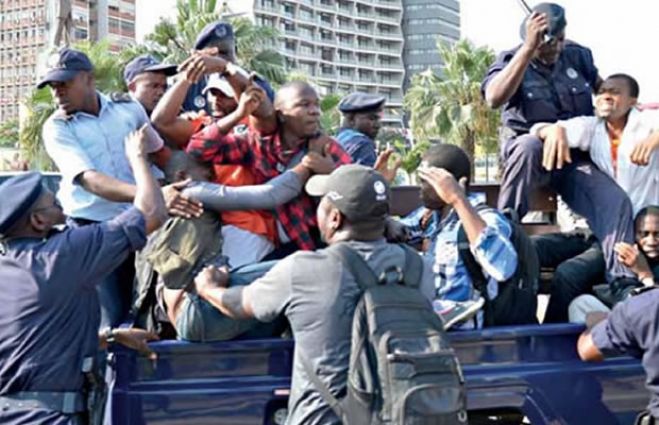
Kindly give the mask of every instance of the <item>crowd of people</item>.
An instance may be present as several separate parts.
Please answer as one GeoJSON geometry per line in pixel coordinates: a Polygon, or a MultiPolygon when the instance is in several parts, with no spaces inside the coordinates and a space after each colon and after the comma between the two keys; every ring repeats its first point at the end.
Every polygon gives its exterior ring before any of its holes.
{"type": "MultiPolygon", "coordinates": [[[[448,330],[535,323],[540,267],[555,267],[545,322],[580,322],[595,326],[578,341],[581,357],[593,361],[613,352],[643,356],[652,389],[659,377],[654,365],[659,339],[655,325],[659,307],[659,292],[650,290],[659,282],[659,113],[636,108],[640,88],[632,76],[620,73],[601,79],[589,49],[565,39],[565,11],[558,5],[543,2],[523,21],[520,46],[500,54],[482,83],[482,95],[492,108],[503,107],[501,151],[503,172],[497,210],[486,205],[481,195],[469,191],[472,163],[457,145],[435,144],[424,155],[418,170],[422,207],[400,219],[389,216],[390,186],[398,166],[390,151],[377,152],[375,143],[386,98],[370,93],[350,93],[339,103],[343,127],[334,137],[320,127],[319,95],[311,84],[293,80],[275,91],[266,80],[237,65],[235,33],[227,22],[212,22],[200,32],[190,57],[178,65],[163,64],[146,54],[126,64],[123,74],[129,93],[103,94],[96,89],[93,65],[85,54],[67,47],[57,53],[39,87],[50,88],[58,108],[43,127],[43,145],[63,176],[57,196],[43,187],[40,173],[21,174],[0,185],[0,282],[11,282],[0,295],[0,423],[83,423],[87,409],[83,391],[98,351],[117,342],[151,355],[147,342],[161,338],[206,341],[291,335],[297,340],[288,423],[339,423],[338,417],[305,369],[301,356],[311,360],[313,370],[334,395],[345,393],[352,320],[360,292],[355,276],[323,247],[344,244],[359,254],[379,277],[392,267],[405,269],[407,251],[397,244],[413,246],[423,259],[419,288],[448,330]],[[528,213],[530,193],[539,186],[549,186],[574,213],[586,218],[587,228],[527,238],[519,219],[528,213]]],[[[648,416],[659,418],[659,399],[655,393],[648,416]]]]}

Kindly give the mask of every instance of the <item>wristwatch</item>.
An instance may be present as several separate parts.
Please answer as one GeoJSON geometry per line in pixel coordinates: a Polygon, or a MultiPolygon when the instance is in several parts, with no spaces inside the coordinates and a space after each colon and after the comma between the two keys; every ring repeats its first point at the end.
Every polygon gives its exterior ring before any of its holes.
{"type": "Polygon", "coordinates": [[[114,328],[108,327],[103,330],[103,333],[102,333],[105,338],[105,340],[108,345],[116,342],[116,336],[114,332],[114,328]]]}

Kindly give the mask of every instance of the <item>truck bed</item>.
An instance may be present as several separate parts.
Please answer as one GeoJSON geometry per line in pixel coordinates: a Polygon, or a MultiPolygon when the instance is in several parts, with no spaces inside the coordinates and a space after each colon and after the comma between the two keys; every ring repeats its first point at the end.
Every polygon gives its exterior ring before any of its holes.
{"type": "MultiPolygon", "coordinates": [[[[629,424],[647,404],[650,396],[644,386],[645,375],[639,361],[628,357],[613,358],[600,363],[584,363],[578,357],[575,343],[584,326],[570,324],[503,327],[474,331],[451,332],[450,336],[463,368],[468,391],[468,406],[471,424],[499,423],[520,423],[524,417],[527,424],[629,424]]],[[[120,348],[112,354],[115,378],[111,404],[114,424],[149,424],[223,424],[283,424],[289,387],[293,353],[293,341],[283,338],[215,343],[190,343],[178,341],[164,341],[152,344],[159,357],[155,364],[129,350],[120,348]]]]}

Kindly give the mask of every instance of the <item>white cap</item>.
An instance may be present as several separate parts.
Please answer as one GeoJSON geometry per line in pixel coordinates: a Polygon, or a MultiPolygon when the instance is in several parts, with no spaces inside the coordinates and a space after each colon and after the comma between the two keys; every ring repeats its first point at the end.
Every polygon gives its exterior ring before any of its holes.
{"type": "Polygon", "coordinates": [[[202,91],[204,95],[211,89],[215,89],[219,90],[226,96],[231,98],[235,98],[235,92],[230,83],[223,77],[218,74],[211,74],[205,87],[202,91]]]}

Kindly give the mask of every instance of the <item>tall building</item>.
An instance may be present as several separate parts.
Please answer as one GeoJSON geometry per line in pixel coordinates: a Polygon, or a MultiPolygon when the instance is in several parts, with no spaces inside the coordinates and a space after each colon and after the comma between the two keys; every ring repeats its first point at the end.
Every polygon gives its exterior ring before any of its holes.
{"type": "Polygon", "coordinates": [[[231,12],[249,15],[257,24],[278,28],[283,36],[274,46],[285,58],[287,67],[290,71],[298,71],[314,78],[318,85],[321,93],[347,93],[355,90],[380,94],[387,97],[387,105],[383,120],[388,125],[401,125],[402,90],[405,72],[402,56],[404,40],[401,28],[403,17],[403,0],[238,0],[228,2],[231,12]]]}
{"type": "Polygon", "coordinates": [[[437,73],[441,73],[442,64],[437,51],[437,39],[452,43],[460,39],[460,12],[458,0],[403,0],[404,8],[403,30],[405,37],[405,46],[403,52],[403,59],[406,70],[406,83],[408,83],[412,75],[430,68],[437,73]]]}
{"type": "MultiPolygon", "coordinates": [[[[21,100],[33,89],[44,66],[57,24],[55,16],[56,0],[1,0],[0,5],[0,123],[17,118],[21,100]]],[[[135,41],[135,0],[72,0],[71,41],[109,39],[112,50],[119,51],[122,46],[135,41]]]]}
{"type": "Polygon", "coordinates": [[[383,122],[388,125],[402,125],[403,90],[410,76],[429,67],[439,71],[442,66],[435,46],[437,37],[453,42],[460,36],[459,0],[230,0],[225,2],[232,14],[249,16],[256,24],[271,26],[279,29],[283,37],[273,45],[285,58],[288,69],[312,76],[320,87],[321,92],[345,93],[356,90],[382,94],[388,98],[383,122]]]}

